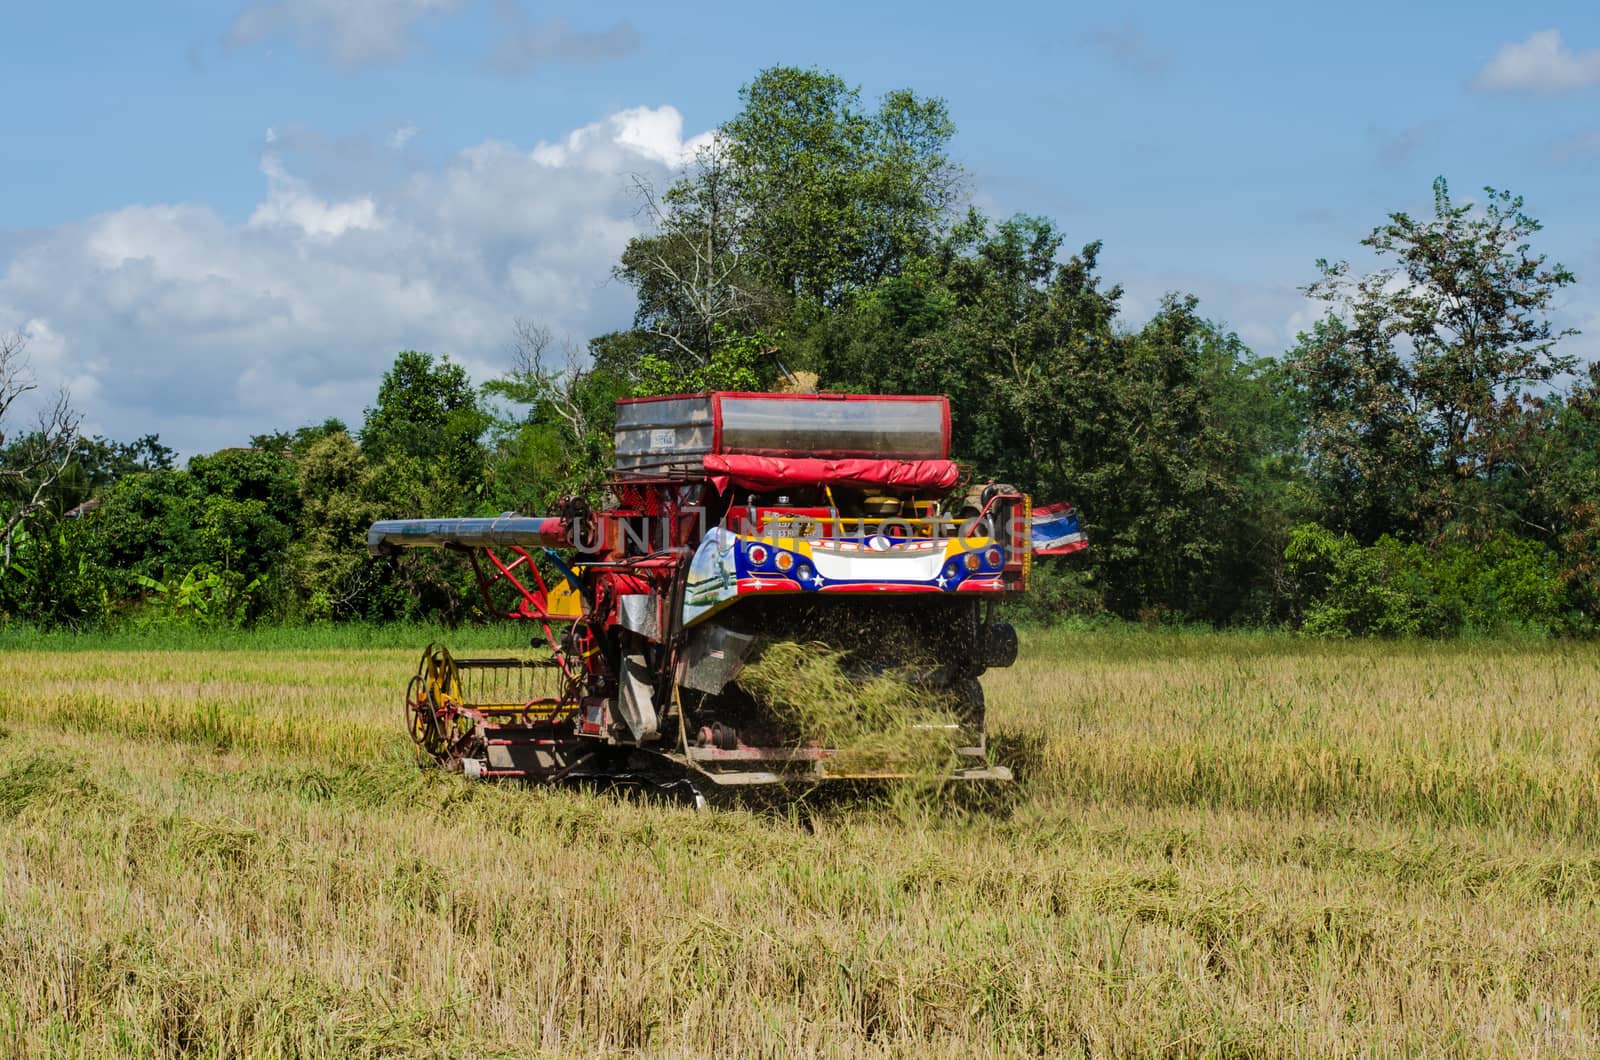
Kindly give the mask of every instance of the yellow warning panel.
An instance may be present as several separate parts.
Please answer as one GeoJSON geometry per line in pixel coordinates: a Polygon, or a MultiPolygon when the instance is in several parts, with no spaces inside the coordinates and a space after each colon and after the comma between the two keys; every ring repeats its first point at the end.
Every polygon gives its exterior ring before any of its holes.
{"type": "Polygon", "coordinates": [[[581,594],[570,580],[562,577],[559,581],[549,587],[546,600],[546,608],[551,618],[563,620],[575,620],[582,617],[583,602],[581,594]]]}

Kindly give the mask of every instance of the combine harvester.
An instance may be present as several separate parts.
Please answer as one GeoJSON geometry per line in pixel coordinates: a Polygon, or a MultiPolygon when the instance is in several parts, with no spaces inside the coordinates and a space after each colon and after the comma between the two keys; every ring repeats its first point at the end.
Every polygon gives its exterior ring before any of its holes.
{"type": "Polygon", "coordinates": [[[489,612],[538,627],[539,657],[458,659],[430,644],[405,696],[409,730],[420,749],[443,766],[473,777],[539,780],[611,779],[685,788],[696,800],[712,786],[806,783],[864,776],[837,748],[820,746],[753,697],[737,680],[742,667],[773,643],[787,641],[830,652],[854,681],[890,675],[949,710],[955,780],[1008,781],[1010,772],[987,761],[981,673],[1015,661],[1017,633],[993,616],[997,602],[1026,588],[1033,555],[1074,552],[1087,544],[1070,505],[1032,509],[1029,497],[1006,485],[961,490],[959,467],[949,459],[949,407],[945,397],[709,393],[620,401],[617,409],[616,460],[603,511],[568,497],[556,516],[395,520],[374,523],[367,542],[376,556],[414,547],[439,547],[467,553],[489,612]]]}

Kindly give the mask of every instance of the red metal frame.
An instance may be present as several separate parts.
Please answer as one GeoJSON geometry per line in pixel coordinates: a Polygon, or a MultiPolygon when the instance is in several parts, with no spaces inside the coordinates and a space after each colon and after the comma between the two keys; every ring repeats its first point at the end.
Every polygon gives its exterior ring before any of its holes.
{"type": "MultiPolygon", "coordinates": [[[[516,558],[507,563],[491,548],[472,549],[469,554],[485,610],[499,618],[537,622],[548,644],[558,659],[562,658],[560,639],[551,627],[551,617],[548,611],[548,588],[531,554],[521,546],[509,546],[516,558]],[[507,611],[499,608],[494,599],[493,586],[502,581],[511,585],[519,597],[515,609],[507,611]],[[513,573],[525,564],[537,589],[530,589],[513,573]],[[493,564],[495,571],[492,575],[485,572],[479,557],[480,551],[493,564]]],[[[562,669],[569,677],[573,676],[563,662],[562,669]]]]}

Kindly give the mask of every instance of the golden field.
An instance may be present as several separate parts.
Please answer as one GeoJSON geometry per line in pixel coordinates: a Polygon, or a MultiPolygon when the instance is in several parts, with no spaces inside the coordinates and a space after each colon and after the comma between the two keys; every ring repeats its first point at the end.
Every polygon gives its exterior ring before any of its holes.
{"type": "Polygon", "coordinates": [[[220,645],[8,641],[0,653],[0,1056],[973,1056],[1595,1055],[1600,1052],[1600,657],[1592,646],[1324,644],[1280,635],[1026,634],[1020,664],[985,677],[997,755],[1018,769],[1019,784],[988,800],[922,792],[728,806],[708,813],[616,794],[472,784],[413,766],[398,703],[416,648],[235,641],[220,645]]]}

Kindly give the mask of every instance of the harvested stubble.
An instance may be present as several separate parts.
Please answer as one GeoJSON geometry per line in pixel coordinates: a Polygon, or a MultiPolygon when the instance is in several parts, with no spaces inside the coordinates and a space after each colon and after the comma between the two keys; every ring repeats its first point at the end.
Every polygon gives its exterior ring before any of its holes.
{"type": "Polygon", "coordinates": [[[655,1055],[1067,1055],[1594,1054],[1600,1047],[1600,853],[1600,664],[1589,647],[1315,645],[1281,638],[1031,635],[1018,667],[986,677],[997,742],[1024,776],[1008,812],[880,802],[704,814],[604,795],[477,785],[414,769],[399,740],[398,689],[414,663],[414,650],[4,652],[0,666],[0,1056],[440,1056],[644,1053],[655,1055]]]}

